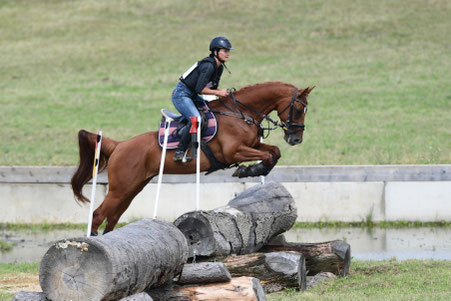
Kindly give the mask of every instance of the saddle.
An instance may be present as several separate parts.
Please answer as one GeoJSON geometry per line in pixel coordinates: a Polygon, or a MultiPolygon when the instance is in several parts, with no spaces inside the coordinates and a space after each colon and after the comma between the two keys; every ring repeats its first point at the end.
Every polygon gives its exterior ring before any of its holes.
{"type": "MultiPolygon", "coordinates": [[[[181,115],[175,113],[169,110],[163,109],[162,112],[162,119],[159,126],[159,139],[158,139],[160,147],[163,147],[165,130],[166,116],[172,119],[169,125],[169,134],[168,138],[167,149],[174,149],[178,146],[180,139],[180,135],[179,135],[182,131],[189,130],[187,126],[188,121],[181,115]]],[[[215,137],[217,130],[217,121],[214,115],[210,110],[207,104],[203,103],[197,107],[201,115],[202,121],[201,126],[202,124],[201,134],[202,140],[205,144],[215,137]]]]}

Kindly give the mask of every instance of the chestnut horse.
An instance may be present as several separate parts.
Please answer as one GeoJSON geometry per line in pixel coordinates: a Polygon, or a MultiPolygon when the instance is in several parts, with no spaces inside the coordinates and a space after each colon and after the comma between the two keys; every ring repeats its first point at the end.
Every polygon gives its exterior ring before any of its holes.
{"type": "MultiPolygon", "coordinates": [[[[270,121],[277,127],[281,127],[285,132],[284,140],[291,145],[302,143],[304,127],[304,121],[307,105],[307,97],[313,88],[299,89],[291,85],[279,82],[266,82],[245,87],[228,96],[208,103],[211,111],[215,112],[218,124],[217,135],[207,144],[216,160],[209,160],[205,152],[201,152],[200,165],[201,171],[211,171],[218,168],[216,163],[222,163],[222,168],[238,163],[261,160],[261,162],[250,166],[239,166],[234,175],[240,177],[266,175],[276,164],[281,155],[278,147],[259,142],[262,132],[261,122],[265,119],[270,121]],[[276,109],[281,122],[275,122],[267,115],[276,109]]],[[[107,219],[105,233],[113,230],[120,217],[129,206],[133,199],[159,171],[160,160],[162,150],[158,142],[158,131],[142,134],[125,141],[118,142],[105,137],[102,139],[99,167],[99,171],[104,170],[108,164],[108,176],[109,190],[104,202],[93,212],[92,234],[96,235],[99,226],[107,219]]],[[[79,165],[71,180],[72,188],[76,199],[83,202],[90,202],[82,193],[82,188],[92,177],[92,166],[97,135],[80,129],[78,136],[80,160],[79,165]]],[[[195,160],[185,163],[173,161],[174,150],[168,150],[165,165],[164,172],[170,174],[182,174],[195,173],[196,168],[195,160]]]]}

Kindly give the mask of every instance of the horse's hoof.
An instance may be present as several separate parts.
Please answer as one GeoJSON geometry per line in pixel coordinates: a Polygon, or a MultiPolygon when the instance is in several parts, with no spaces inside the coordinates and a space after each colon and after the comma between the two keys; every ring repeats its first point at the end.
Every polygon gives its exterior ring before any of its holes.
{"type": "Polygon", "coordinates": [[[246,172],[247,168],[244,166],[239,166],[233,174],[232,176],[235,177],[244,178],[242,177],[246,177],[248,176],[247,174],[247,170],[246,172]]]}
{"type": "Polygon", "coordinates": [[[108,232],[112,232],[109,230],[108,230],[105,228],[103,234],[104,235],[108,233],[108,232]]]}
{"type": "Polygon", "coordinates": [[[91,232],[90,236],[98,236],[98,232],[96,230],[95,232],[91,232]]]}

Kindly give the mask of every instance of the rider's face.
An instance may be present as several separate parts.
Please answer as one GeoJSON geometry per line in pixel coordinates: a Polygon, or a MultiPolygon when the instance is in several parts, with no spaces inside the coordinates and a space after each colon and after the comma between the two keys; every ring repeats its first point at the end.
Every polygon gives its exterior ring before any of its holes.
{"type": "Polygon", "coordinates": [[[218,56],[222,61],[227,62],[229,60],[230,50],[228,49],[220,49],[218,52],[218,56]]]}

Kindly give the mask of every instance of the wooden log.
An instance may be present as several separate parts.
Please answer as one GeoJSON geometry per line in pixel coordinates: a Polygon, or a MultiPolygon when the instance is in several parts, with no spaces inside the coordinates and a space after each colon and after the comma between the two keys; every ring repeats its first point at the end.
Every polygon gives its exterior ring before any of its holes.
{"type": "Polygon", "coordinates": [[[186,235],[190,248],[190,256],[225,256],[231,254],[247,254],[257,251],[273,237],[290,229],[296,220],[297,216],[297,210],[293,199],[289,192],[280,184],[272,181],[262,185],[257,185],[243,192],[233,199],[225,206],[209,211],[197,211],[184,214],[173,223],[186,235]]]}
{"type": "Polygon", "coordinates": [[[316,243],[300,243],[286,242],[285,239],[281,239],[278,237],[267,244],[267,245],[260,249],[261,252],[273,252],[294,251],[302,253],[304,256],[306,261],[307,275],[314,275],[320,272],[330,272],[341,276],[345,276],[348,274],[351,261],[351,248],[349,244],[344,241],[339,240],[316,243]]]}
{"type": "Polygon", "coordinates": [[[199,263],[185,264],[177,282],[181,284],[198,284],[216,282],[226,282],[230,281],[232,277],[223,262],[201,262],[199,263]]]}
{"type": "MultiPolygon", "coordinates": [[[[14,295],[12,301],[46,301],[48,300],[44,292],[25,292],[21,291],[23,292],[19,292],[14,295]]],[[[152,298],[146,293],[138,293],[140,294],[135,294],[124,298],[119,300],[120,301],[152,301],[152,298]]]]}
{"type": "Polygon", "coordinates": [[[275,252],[273,253],[255,253],[243,255],[232,255],[222,259],[233,277],[242,276],[250,276],[258,278],[261,282],[266,293],[276,292],[288,287],[304,290],[306,289],[306,273],[305,258],[301,253],[295,252],[275,252]]]}
{"type": "Polygon", "coordinates": [[[48,298],[54,301],[63,300],[116,300],[134,294],[142,292],[148,287],[161,285],[170,281],[180,272],[183,265],[187,261],[188,249],[185,237],[176,227],[169,223],[163,221],[147,219],[132,223],[102,236],[89,238],[83,237],[56,242],[47,252],[42,259],[40,267],[40,281],[41,287],[48,298]]]}
{"type": "Polygon", "coordinates": [[[224,282],[195,286],[170,286],[148,290],[147,292],[155,301],[162,300],[180,301],[195,300],[226,300],[255,301],[262,301],[266,300],[264,292],[259,280],[253,277],[235,277],[237,278],[232,278],[230,282],[224,282]]]}
{"type": "Polygon", "coordinates": [[[24,292],[22,291],[17,293],[13,296],[12,301],[46,301],[48,300],[43,292],[24,292]]]}

